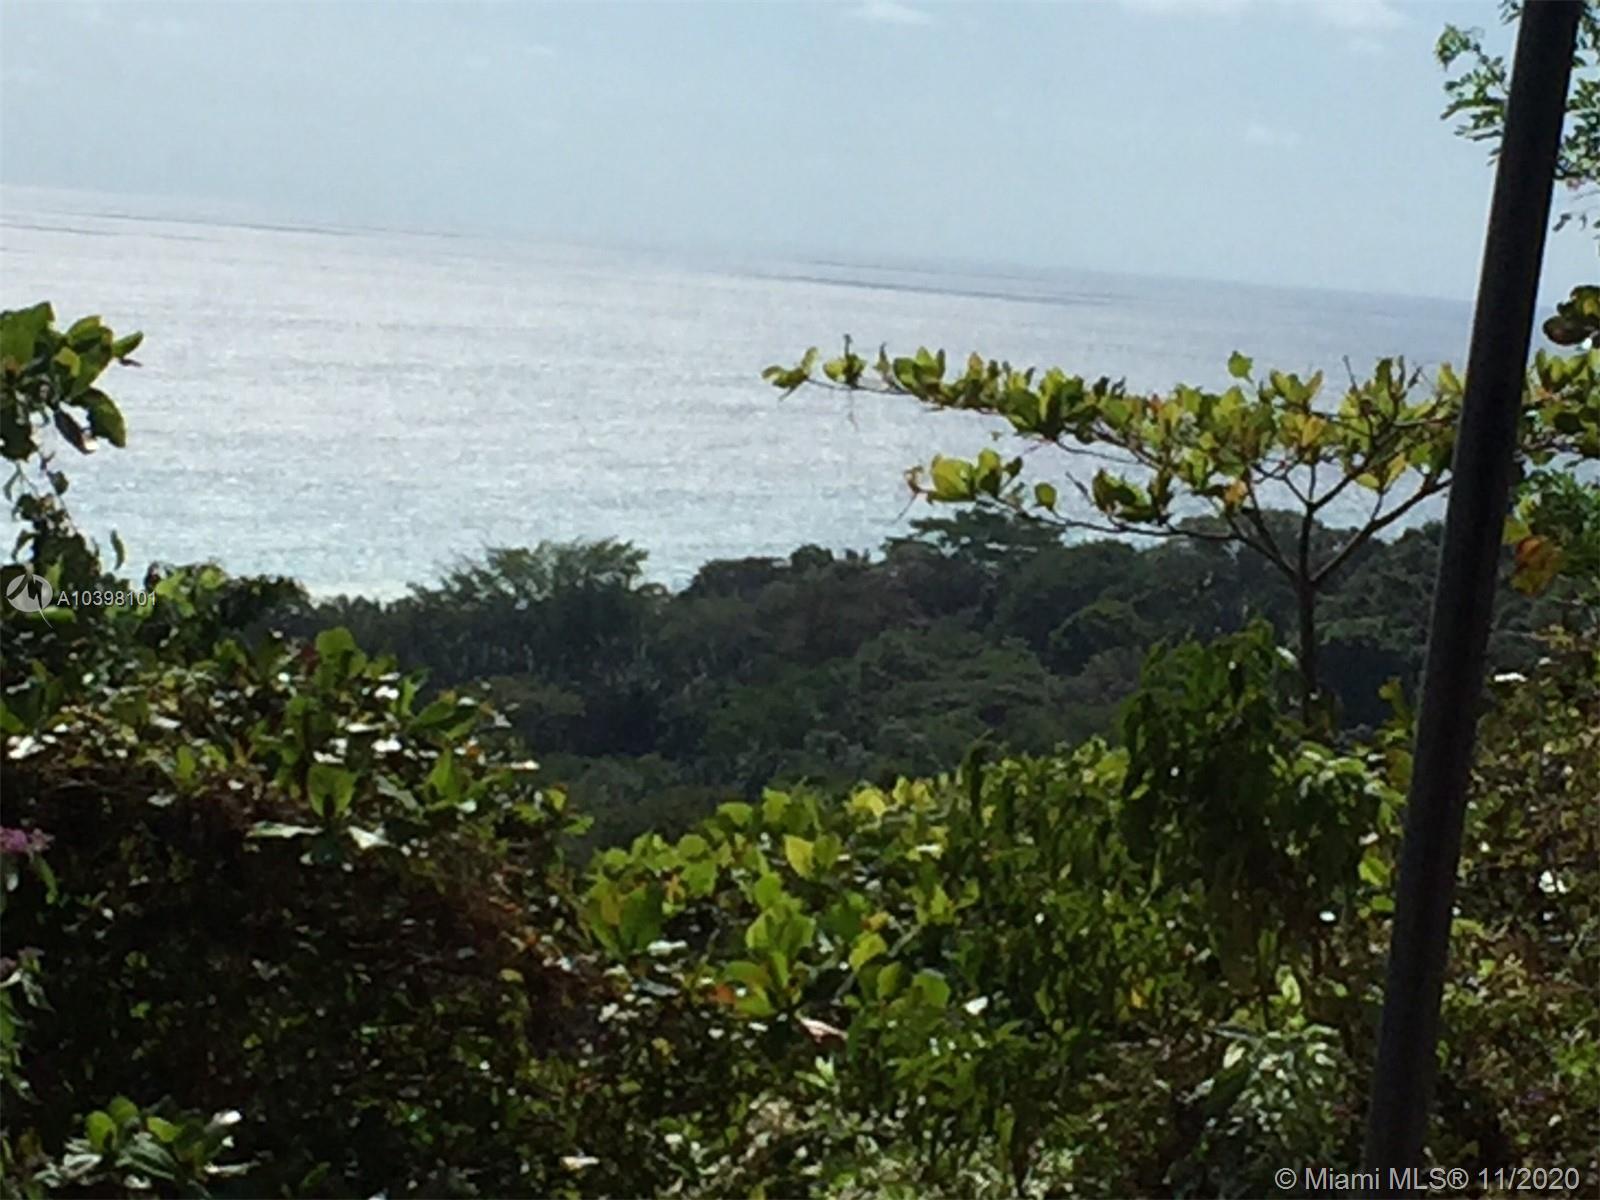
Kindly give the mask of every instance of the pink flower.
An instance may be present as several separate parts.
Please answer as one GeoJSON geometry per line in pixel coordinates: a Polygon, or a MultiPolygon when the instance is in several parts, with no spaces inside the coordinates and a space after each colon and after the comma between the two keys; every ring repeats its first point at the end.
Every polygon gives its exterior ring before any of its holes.
{"type": "Polygon", "coordinates": [[[52,840],[49,834],[42,831],[0,826],[0,855],[20,856],[42,852],[49,846],[52,840]]]}

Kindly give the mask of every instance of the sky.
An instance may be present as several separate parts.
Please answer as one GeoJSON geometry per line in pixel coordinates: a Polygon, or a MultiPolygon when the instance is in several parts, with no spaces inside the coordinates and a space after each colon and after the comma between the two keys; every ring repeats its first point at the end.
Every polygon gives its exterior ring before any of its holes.
{"type": "MultiPolygon", "coordinates": [[[[785,254],[866,263],[942,262],[1086,270],[1468,298],[1475,288],[1492,176],[1484,147],[1450,136],[1433,44],[1445,22],[1480,26],[1507,47],[1493,0],[1058,0],[1052,3],[907,0],[505,3],[330,1],[317,3],[0,0],[0,183],[227,204],[265,220],[469,232],[507,232],[577,242],[785,254]]],[[[1595,241],[1571,231],[1551,236],[1544,290],[1548,297],[1595,276],[1595,241]]]]}

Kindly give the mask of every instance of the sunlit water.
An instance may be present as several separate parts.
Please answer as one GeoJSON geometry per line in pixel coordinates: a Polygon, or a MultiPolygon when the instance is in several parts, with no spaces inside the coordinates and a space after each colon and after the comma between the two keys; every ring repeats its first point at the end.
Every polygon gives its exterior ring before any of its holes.
{"type": "Polygon", "coordinates": [[[760,379],[761,368],[850,333],[869,348],[935,346],[1126,379],[1140,388],[1222,383],[1232,349],[1287,370],[1325,369],[1333,381],[1383,355],[1403,354],[1420,366],[1464,358],[1471,308],[1463,302],[1284,290],[1067,272],[1008,273],[701,258],[432,235],[280,229],[160,216],[105,199],[10,188],[0,194],[0,308],[51,299],[64,322],[94,311],[119,332],[144,330],[139,369],[113,368],[105,382],[129,420],[129,447],[68,464],[74,513],[90,532],[120,531],[135,563],[216,558],[232,571],[293,574],[317,590],[393,594],[465,552],[548,539],[623,537],[648,550],[651,577],[676,586],[710,558],[787,554],[799,545],[874,549],[925,509],[906,513],[905,468],[941,451],[971,456],[995,426],[971,415],[930,413],[909,402],[806,392],[784,400],[760,379]]]}

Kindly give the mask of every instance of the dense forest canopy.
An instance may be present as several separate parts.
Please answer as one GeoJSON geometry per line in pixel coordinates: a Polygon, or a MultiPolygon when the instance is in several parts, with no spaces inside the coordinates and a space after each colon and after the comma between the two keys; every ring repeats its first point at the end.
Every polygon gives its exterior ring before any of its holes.
{"type": "MultiPolygon", "coordinates": [[[[6,607],[0,697],[5,796],[0,833],[0,1192],[8,1196],[1259,1195],[1284,1192],[1277,1170],[1355,1165],[1379,1005],[1424,616],[1440,538],[1395,516],[1447,489],[1460,380],[1381,363],[1342,392],[1234,357],[1236,387],[1136,396],[1116,383],[974,359],[953,379],[933,351],[870,364],[847,347],[821,380],[941,407],[1002,412],[1023,438],[1064,449],[1064,474],[1023,487],[1018,459],[938,459],[912,483],[944,508],[874,551],[711,562],[676,593],[644,583],[644,549],[613,541],[495,548],[396,600],[312,599],[291,579],[232,577],[214,563],[154,564],[137,580],[114,533],[109,554],[71,518],[67,469],[82,453],[138,453],[138,423],[109,394],[141,340],[40,305],[0,314],[0,441],[21,536],[1,581],[31,602],[6,607]],[[1375,502],[1363,524],[1331,523],[1326,496],[1355,490],[1375,502]]],[[[1556,348],[1532,363],[1458,902],[1429,1162],[1468,1171],[1464,1193],[1509,1194],[1505,1170],[1541,1165],[1554,1192],[1591,1193],[1600,1170],[1600,505],[1593,295],[1581,288],[1549,318],[1556,348]]],[[[1451,114],[1491,137],[1502,76],[1475,33],[1447,31],[1451,114]]],[[[1579,83],[1567,181],[1592,186],[1593,87],[1579,83]]],[[[815,380],[810,357],[768,377],[787,390],[815,380]]]]}

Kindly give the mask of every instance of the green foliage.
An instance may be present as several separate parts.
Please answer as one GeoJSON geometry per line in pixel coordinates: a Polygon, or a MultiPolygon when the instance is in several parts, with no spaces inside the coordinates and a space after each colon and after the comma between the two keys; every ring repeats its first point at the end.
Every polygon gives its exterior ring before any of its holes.
{"type": "Polygon", "coordinates": [[[1505,537],[1516,553],[1512,584],[1525,593],[1537,594],[1546,590],[1558,575],[1569,577],[1579,587],[1579,602],[1594,603],[1600,582],[1600,489],[1561,471],[1539,471],[1524,481],[1515,517],[1507,524],[1505,537]]]}
{"type": "MultiPolygon", "coordinates": [[[[240,611],[226,628],[273,624],[304,637],[347,623],[362,646],[399,653],[431,674],[423,695],[470,675],[468,655],[485,668],[480,686],[595,822],[583,846],[623,844],[650,828],[675,837],[726,798],[758,799],[763,786],[804,781],[835,788],[940,772],[982,734],[1001,747],[1034,754],[1113,729],[1116,705],[1137,687],[1144,651],[1157,640],[1226,635],[1264,618],[1284,637],[1297,627],[1296,597],[1266,561],[1216,542],[1178,539],[1142,549],[1110,540],[1065,544],[1053,531],[1015,516],[970,510],[923,521],[914,535],[893,539],[875,559],[804,550],[791,559],[709,563],[689,587],[669,595],[621,584],[598,599],[582,583],[556,587],[523,609],[491,602],[460,607],[416,593],[395,603],[306,602],[294,595],[268,614],[240,611]],[[592,609],[610,605],[620,616],[612,638],[596,635],[592,609]]],[[[1431,527],[1362,546],[1320,594],[1328,648],[1321,675],[1346,727],[1381,724],[1387,711],[1378,691],[1388,679],[1414,680],[1422,662],[1416,627],[1426,620],[1438,530],[1431,527]]],[[[1578,618],[1563,583],[1534,603],[1504,591],[1492,662],[1505,670],[1527,665],[1530,622],[1578,618]]],[[[1318,525],[1311,540],[1319,554],[1347,535],[1318,525]]],[[[1267,513],[1274,535],[1290,527],[1288,517],[1267,513]]]]}
{"type": "Polygon", "coordinates": [[[1208,945],[1228,980],[1239,989],[1271,990],[1276,968],[1284,962],[1299,970],[1320,970],[1326,921],[1354,906],[1364,835],[1391,827],[1399,795],[1385,783],[1372,762],[1302,739],[1274,696],[1287,666],[1264,626],[1204,648],[1194,644],[1151,653],[1142,682],[1122,721],[1130,763],[1121,832],[1138,860],[1158,875],[1194,879],[1210,912],[1208,945]]]}
{"type": "MultiPolygon", "coordinates": [[[[1355,1084],[1370,1049],[1403,774],[1402,738],[1347,755],[1299,735],[1277,698],[1283,669],[1268,638],[1256,630],[1208,649],[1190,644],[1153,657],[1127,715],[1123,749],[1092,741],[1057,757],[992,761],[977,752],[957,774],[832,797],[803,790],[769,791],[759,804],[731,804],[674,842],[650,835],[596,858],[585,911],[593,930],[636,980],[633,1016],[643,1030],[693,998],[708,1022],[662,1056],[676,1064],[741,1046],[741,1085],[754,1100],[726,1128],[662,1117],[688,1159],[628,1180],[633,1191],[716,1190],[732,1177],[783,1195],[811,1190],[1053,1194],[1263,1194],[1283,1161],[1355,1161],[1363,1105],[1355,1084]]],[[[1441,1106],[1443,1160],[1482,1164],[1536,1151],[1593,1156],[1572,1124],[1595,1082],[1582,1033],[1557,1034],[1554,1020],[1591,1021],[1574,1010],[1593,961],[1563,958],[1595,916],[1589,900],[1561,915],[1546,953],[1499,976],[1505,957],[1467,955],[1452,972],[1451,996],[1496,998],[1459,1028],[1464,1045],[1483,1035],[1527,1066],[1496,1081],[1493,1069],[1459,1069],[1441,1106]],[[1513,1110],[1537,1089],[1538,1112],[1494,1142],[1483,1114],[1513,1110]],[[1554,1077],[1529,1048],[1544,1039],[1571,1047],[1554,1077]],[[1507,1015],[1548,1003],[1537,1029],[1517,1030],[1507,1015]]],[[[1487,732],[1487,762],[1515,787],[1535,786],[1504,739],[1547,746],[1575,788],[1594,752],[1593,685],[1562,668],[1559,702],[1544,688],[1511,691],[1487,732]]],[[[1495,841],[1494,865],[1516,844],[1536,863],[1592,814],[1592,795],[1569,790],[1536,806],[1550,848],[1535,851],[1511,793],[1475,805],[1470,835],[1495,841]]],[[[1518,938],[1530,919],[1527,869],[1472,867],[1462,890],[1463,912],[1500,910],[1493,922],[1463,922],[1462,937],[1518,938]]],[[[1542,903],[1560,903],[1593,881],[1588,836],[1542,881],[1542,903]]],[[[634,1106],[617,1145],[632,1159],[650,1110],[634,1106]]]]}
{"type": "Polygon", "coordinates": [[[159,1192],[185,1196],[211,1196],[210,1186],[251,1173],[253,1164],[218,1161],[233,1141],[230,1129],[239,1119],[238,1112],[221,1112],[208,1119],[161,1104],[145,1110],[119,1095],[102,1110],[92,1110],[84,1120],[81,1134],[68,1140],[63,1152],[54,1158],[43,1154],[35,1145],[24,1145],[7,1166],[15,1175],[18,1191],[29,1198],[64,1191],[81,1195],[88,1191],[159,1192]]]}
{"type": "MultiPolygon", "coordinates": [[[[107,582],[98,565],[98,549],[75,528],[62,500],[70,485],[67,475],[55,465],[61,441],[83,455],[95,452],[101,438],[119,448],[126,444],[126,424],[115,402],[97,386],[103,372],[114,362],[137,366],[131,356],[143,337],[137,333],[119,338],[95,316],[81,318],[64,331],[57,329],[53,307],[44,302],[25,309],[0,311],[0,451],[12,469],[4,491],[22,528],[14,547],[15,556],[28,549],[27,569],[47,582],[54,593],[107,582]]],[[[57,608],[27,615],[27,623],[73,622],[78,614],[57,608]]],[[[10,586],[23,565],[19,560],[0,574],[0,583],[10,586]]]]}
{"type": "MultiPolygon", "coordinates": [[[[1460,118],[1455,133],[1470,140],[1491,143],[1491,153],[1497,153],[1503,129],[1510,74],[1504,57],[1485,50],[1483,31],[1447,25],[1438,39],[1435,52],[1440,65],[1453,73],[1444,86],[1448,101],[1443,118],[1460,118]]],[[[1586,1],[1580,23],[1565,125],[1558,153],[1556,179],[1575,191],[1593,187],[1600,179],[1600,9],[1586,1]]],[[[1501,0],[1502,22],[1513,22],[1522,11],[1518,0],[1501,0]]]]}
{"type": "Polygon", "coordinates": [[[1575,287],[1568,299],[1558,304],[1556,314],[1544,322],[1543,329],[1547,338],[1558,345],[1593,345],[1600,336],[1600,287],[1590,286],[1575,287]]]}
{"type": "Polygon", "coordinates": [[[404,1164],[394,1188],[459,1190],[454,1172],[489,1122],[526,1132],[536,1116],[521,1090],[531,1046],[560,1044],[556,1013],[581,980],[544,939],[573,938],[552,845],[561,828],[562,796],[539,789],[515,747],[499,748],[481,705],[446,693],[422,705],[417,680],[363,654],[346,633],[330,631],[302,650],[268,639],[252,650],[226,640],[204,659],[173,661],[66,704],[40,738],[11,743],[7,810],[57,834],[50,856],[63,893],[58,905],[32,903],[7,909],[7,935],[36,948],[50,965],[50,1011],[32,1015],[29,1040],[81,1074],[34,1084],[41,1141],[54,1145],[92,1097],[78,1080],[133,1094],[157,1085],[203,1111],[235,1104],[252,1114],[237,1130],[241,1150],[265,1163],[252,1177],[262,1186],[344,1191],[389,1163],[404,1164]]]}
{"type": "Polygon", "coordinates": [[[1452,951],[1454,967],[1444,993],[1441,1093],[1446,1129],[1434,1149],[1439,1162],[1463,1148],[1506,1158],[1563,1143],[1589,1179],[1600,1166],[1600,1138],[1576,1127],[1600,1109],[1600,1016],[1592,1003],[1600,978],[1600,795],[1592,783],[1600,774],[1600,643],[1592,626],[1586,632],[1546,637],[1541,660],[1527,675],[1504,673],[1493,682],[1494,705],[1480,733],[1482,746],[1467,816],[1452,951]]]}
{"type": "Polygon", "coordinates": [[[4,377],[4,389],[0,393],[0,449],[10,462],[24,462],[43,451],[39,438],[43,426],[53,426],[60,436],[81,453],[93,453],[100,437],[121,448],[126,442],[126,426],[117,405],[95,385],[111,362],[133,363],[130,357],[142,339],[140,333],[118,338],[95,316],[84,317],[62,332],[56,328],[53,308],[44,302],[26,309],[0,312],[0,370],[4,377]]]}
{"type": "MultiPolygon", "coordinates": [[[[1400,360],[1380,359],[1368,380],[1353,378],[1339,399],[1324,399],[1320,372],[1306,379],[1274,370],[1258,374],[1253,360],[1235,352],[1228,365],[1236,384],[1220,392],[1182,385],[1160,396],[1136,394],[1107,377],[1092,381],[1053,368],[1042,373],[971,355],[963,372],[947,378],[945,354],[922,349],[912,358],[881,357],[872,372],[835,366],[852,358],[847,341],[845,354],[816,379],[814,349],[794,369],[771,368],[766,377],[789,392],[809,384],[911,398],[937,409],[958,409],[1003,417],[1023,439],[1063,451],[1063,482],[1023,482],[1023,460],[985,448],[972,461],[941,456],[907,475],[913,493],[931,501],[1026,514],[1053,527],[1192,540],[1240,547],[1265,559],[1289,586],[1295,598],[1303,714],[1309,721],[1325,702],[1318,659],[1317,599],[1372,539],[1449,486],[1453,441],[1464,388],[1448,365],[1427,385],[1400,360]],[[1371,497],[1369,516],[1331,541],[1322,537],[1320,519],[1335,500],[1365,492],[1371,497]],[[1273,515],[1273,504],[1290,510],[1287,523],[1273,515]]],[[[1526,461],[1539,465],[1600,457],[1600,352],[1586,350],[1566,357],[1540,352],[1530,373],[1519,446],[1526,461]]]]}
{"type": "Polygon", "coordinates": [[[1221,1029],[1225,1049],[1217,1069],[1186,1097],[1202,1124],[1192,1149],[1169,1172],[1179,1194],[1256,1195],[1277,1165],[1284,1162],[1351,1163],[1359,1162],[1359,1147],[1351,1136],[1362,1115],[1350,1101],[1358,1070],[1333,1028],[1309,1023],[1298,1012],[1297,984],[1292,974],[1283,972],[1280,992],[1272,1002],[1287,1011],[1282,1028],[1266,1030],[1221,1029]]]}

